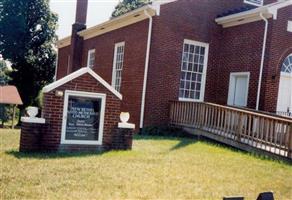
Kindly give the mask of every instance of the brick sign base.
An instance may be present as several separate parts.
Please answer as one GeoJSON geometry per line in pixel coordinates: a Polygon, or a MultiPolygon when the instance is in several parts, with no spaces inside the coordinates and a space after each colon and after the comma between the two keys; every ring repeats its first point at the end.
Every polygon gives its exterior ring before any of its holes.
{"type": "Polygon", "coordinates": [[[23,152],[36,152],[41,151],[41,143],[40,143],[44,126],[43,124],[39,124],[33,123],[22,122],[21,127],[20,147],[20,151],[23,152]]]}
{"type": "MultiPolygon", "coordinates": [[[[20,151],[27,152],[27,151],[64,152],[97,151],[109,150],[113,149],[118,150],[126,150],[132,148],[132,140],[133,130],[127,129],[121,129],[117,127],[120,120],[121,104],[122,96],[108,84],[90,69],[81,69],[54,83],[54,88],[44,92],[44,106],[42,112],[42,116],[45,120],[45,124],[23,123],[21,132],[20,151]],[[67,124],[67,122],[62,120],[67,119],[66,110],[66,95],[73,91],[77,93],[96,94],[101,95],[105,97],[100,105],[104,105],[104,112],[102,112],[100,107],[98,112],[99,122],[104,126],[95,130],[102,130],[98,135],[98,139],[92,140],[75,140],[71,139],[70,141],[65,137],[67,124]],[[72,79],[67,81],[68,77],[72,79]],[[101,113],[105,114],[103,118],[101,113]]],[[[87,116],[93,116],[95,115],[89,114],[87,116]]],[[[86,129],[86,131],[91,130],[92,129],[86,129]]],[[[75,136],[73,127],[73,134],[75,136]]]]}

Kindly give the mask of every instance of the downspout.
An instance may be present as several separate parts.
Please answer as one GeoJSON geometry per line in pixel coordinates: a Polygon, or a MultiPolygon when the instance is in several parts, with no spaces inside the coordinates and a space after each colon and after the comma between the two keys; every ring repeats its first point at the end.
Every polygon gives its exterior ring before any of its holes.
{"type": "Polygon", "coordinates": [[[140,128],[143,128],[144,120],[145,102],[146,93],[147,85],[148,72],[149,64],[150,46],[151,45],[152,29],[153,19],[151,15],[146,11],[148,10],[144,10],[144,14],[149,18],[148,38],[147,43],[146,56],[145,60],[144,75],[143,85],[142,96],[141,104],[140,121],[140,128]]]}
{"type": "Polygon", "coordinates": [[[265,27],[263,43],[262,50],[261,63],[260,67],[260,71],[258,85],[257,97],[256,108],[257,112],[259,110],[260,96],[261,92],[262,80],[263,69],[264,65],[265,55],[267,39],[268,26],[268,22],[267,18],[264,17],[262,12],[261,14],[260,12],[260,16],[265,23],[265,27]]]}
{"type": "Polygon", "coordinates": [[[59,49],[57,49],[56,63],[55,69],[55,73],[53,81],[56,81],[57,79],[58,66],[59,54],[59,49]]]}

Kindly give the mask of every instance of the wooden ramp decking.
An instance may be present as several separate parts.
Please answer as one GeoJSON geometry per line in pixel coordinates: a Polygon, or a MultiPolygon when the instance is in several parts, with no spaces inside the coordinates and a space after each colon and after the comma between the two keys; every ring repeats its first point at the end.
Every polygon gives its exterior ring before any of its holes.
{"type": "Polygon", "coordinates": [[[246,151],[266,155],[278,159],[292,161],[292,119],[277,117],[239,109],[215,104],[205,103],[185,102],[175,101],[171,102],[170,111],[170,125],[174,126],[181,127],[186,131],[192,134],[205,137],[234,147],[246,151]]]}

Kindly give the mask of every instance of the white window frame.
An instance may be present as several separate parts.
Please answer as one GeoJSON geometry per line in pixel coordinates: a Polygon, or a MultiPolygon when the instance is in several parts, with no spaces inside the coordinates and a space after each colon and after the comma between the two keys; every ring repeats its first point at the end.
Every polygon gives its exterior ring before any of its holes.
{"type": "Polygon", "coordinates": [[[247,76],[247,93],[245,99],[245,106],[243,107],[247,107],[248,102],[249,90],[250,74],[250,72],[233,72],[231,73],[230,74],[229,87],[228,96],[227,105],[234,106],[233,104],[234,100],[235,84],[235,78],[239,76],[247,76]]]}
{"type": "Polygon", "coordinates": [[[290,20],[288,20],[287,25],[287,31],[292,33],[292,21],[290,20]]]}
{"type": "MultiPolygon", "coordinates": [[[[205,93],[206,82],[207,70],[208,62],[209,48],[209,44],[207,43],[197,41],[186,39],[184,39],[182,56],[181,61],[181,65],[180,74],[182,71],[183,64],[184,48],[185,44],[187,44],[204,47],[205,49],[204,62],[203,66],[203,70],[201,84],[200,98],[198,99],[185,98],[179,97],[179,101],[194,102],[202,102],[204,101],[205,93]]],[[[180,90],[180,85],[179,87],[180,90]]],[[[180,82],[178,83],[180,84],[180,82]]],[[[181,77],[181,74],[180,75],[181,77]]]]}
{"type": "Polygon", "coordinates": [[[262,3],[257,3],[253,2],[254,0],[252,2],[249,0],[244,0],[244,3],[252,5],[259,7],[259,6],[263,6],[264,4],[264,0],[260,0],[261,2],[262,3]]]}
{"type": "Polygon", "coordinates": [[[106,94],[100,93],[94,93],[78,91],[67,90],[66,89],[64,98],[63,115],[62,129],[61,136],[61,144],[66,144],[85,145],[102,145],[103,138],[104,120],[105,112],[106,94]],[[101,99],[100,121],[99,124],[99,131],[98,140],[66,140],[65,136],[66,136],[67,113],[68,111],[68,101],[70,96],[85,97],[100,99],[101,99]]]}
{"type": "Polygon", "coordinates": [[[115,44],[114,53],[113,63],[112,80],[112,87],[114,87],[119,93],[121,88],[122,82],[122,73],[124,65],[125,49],[125,42],[120,42],[115,44]],[[123,47],[122,46],[124,47],[123,52],[123,54],[122,67],[120,71],[121,71],[120,83],[119,87],[120,89],[118,90],[116,86],[117,85],[116,82],[117,76],[116,78],[117,71],[116,67],[117,63],[117,51],[119,47],[123,47]]]}
{"type": "Polygon", "coordinates": [[[91,68],[91,70],[94,66],[95,62],[95,49],[90,49],[89,51],[88,49],[87,63],[87,67],[91,68]],[[93,55],[94,62],[93,65],[90,65],[91,59],[92,59],[91,55],[93,55]]]}

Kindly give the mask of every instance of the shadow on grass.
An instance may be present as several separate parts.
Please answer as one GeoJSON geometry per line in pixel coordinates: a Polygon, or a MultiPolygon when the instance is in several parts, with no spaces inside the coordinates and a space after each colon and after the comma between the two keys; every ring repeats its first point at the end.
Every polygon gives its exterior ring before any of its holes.
{"type": "Polygon", "coordinates": [[[134,135],[133,139],[136,140],[190,140],[194,141],[192,140],[197,140],[198,138],[197,136],[191,135],[183,137],[175,136],[164,136],[148,135],[141,135],[138,134],[134,135]]]}
{"type": "Polygon", "coordinates": [[[238,153],[255,158],[261,160],[266,161],[270,161],[286,165],[291,166],[292,166],[292,161],[288,159],[279,159],[273,158],[267,155],[261,154],[254,152],[248,152],[237,148],[220,142],[216,141],[213,140],[205,137],[201,137],[200,141],[211,146],[220,148],[237,153],[238,153]]]}
{"type": "Polygon", "coordinates": [[[171,147],[169,151],[172,151],[180,149],[192,144],[194,144],[200,141],[201,142],[211,146],[220,148],[237,153],[238,153],[252,157],[257,158],[255,159],[270,161],[278,163],[287,165],[292,166],[292,161],[286,160],[280,160],[272,158],[266,155],[262,155],[257,153],[247,152],[228,145],[223,143],[218,142],[204,137],[200,137],[200,140],[197,136],[193,135],[189,135],[186,137],[181,137],[163,136],[159,136],[138,135],[134,136],[135,141],[136,140],[174,140],[179,141],[179,143],[172,147],[171,147]]]}
{"type": "Polygon", "coordinates": [[[172,151],[180,149],[185,147],[189,145],[191,145],[197,142],[198,142],[198,138],[195,136],[189,135],[191,136],[186,137],[182,137],[168,136],[158,136],[140,135],[135,135],[134,138],[134,140],[167,140],[171,140],[180,141],[175,146],[171,147],[169,151],[172,151]]]}
{"type": "Polygon", "coordinates": [[[178,150],[187,146],[194,144],[198,142],[198,140],[185,139],[181,139],[183,140],[180,140],[180,142],[171,148],[170,151],[173,151],[178,150]]]}
{"type": "Polygon", "coordinates": [[[58,159],[63,158],[80,157],[99,156],[108,152],[103,151],[97,152],[88,152],[70,153],[60,153],[42,152],[32,153],[24,152],[20,152],[16,150],[5,151],[6,154],[16,157],[18,159],[24,159],[28,158],[39,159],[58,159]]]}

